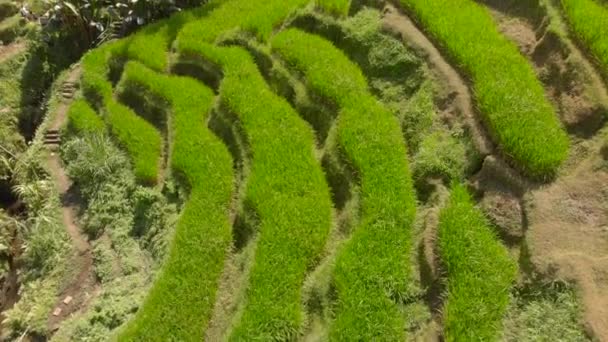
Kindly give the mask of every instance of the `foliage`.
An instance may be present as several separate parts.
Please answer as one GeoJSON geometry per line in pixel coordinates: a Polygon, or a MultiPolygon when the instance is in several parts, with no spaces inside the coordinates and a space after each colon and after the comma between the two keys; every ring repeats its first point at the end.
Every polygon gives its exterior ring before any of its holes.
{"type": "Polygon", "coordinates": [[[227,213],[234,186],[233,179],[232,160],[228,151],[222,143],[203,123],[207,120],[213,101],[213,94],[210,89],[189,78],[162,76],[134,62],[130,62],[126,66],[119,88],[132,87],[139,94],[162,98],[167,104],[166,111],[171,112],[170,129],[173,140],[170,165],[175,174],[192,189],[182,210],[167,260],[137,316],[120,334],[120,340],[155,339],[169,337],[184,340],[201,340],[203,328],[209,320],[214,303],[217,281],[222,270],[223,261],[232,238],[227,213]]]}
{"type": "Polygon", "coordinates": [[[75,0],[50,0],[47,5],[49,10],[44,14],[46,25],[44,29],[50,33],[63,31],[77,34],[82,43],[88,46],[98,45],[108,40],[121,35],[132,29],[168,16],[183,9],[206,4],[207,0],[157,0],[123,1],[75,0]]]}
{"type": "Polygon", "coordinates": [[[331,328],[331,337],[338,339],[342,336],[350,336],[365,340],[380,338],[391,340],[404,339],[404,321],[394,300],[402,303],[408,296],[411,288],[409,262],[412,241],[411,236],[416,202],[407,160],[405,145],[398,122],[391,113],[377,102],[367,90],[367,83],[360,70],[329,42],[315,36],[296,30],[286,30],[275,36],[271,42],[273,49],[292,67],[305,75],[308,86],[318,94],[335,103],[339,109],[337,136],[340,151],[356,170],[361,186],[361,222],[344,248],[337,257],[334,278],[338,300],[335,320],[331,328]]]}
{"type": "Polygon", "coordinates": [[[606,23],[608,23],[608,8],[592,0],[561,0],[561,4],[574,32],[577,36],[587,47],[592,53],[602,66],[605,77],[608,77],[608,27],[606,23]]]}
{"type": "Polygon", "coordinates": [[[473,201],[464,186],[455,184],[449,202],[440,212],[438,236],[439,255],[445,268],[447,284],[443,312],[445,341],[496,340],[501,330],[503,317],[509,303],[509,291],[517,276],[517,267],[493,232],[487,220],[479,209],[475,207],[473,201]]]}
{"type": "Polygon", "coordinates": [[[553,176],[567,156],[569,144],[568,139],[531,66],[519,52],[516,46],[500,34],[490,14],[481,5],[469,0],[401,0],[402,5],[412,13],[426,30],[431,34],[471,79],[477,103],[486,125],[505,155],[514,160],[522,170],[531,176],[540,178],[553,176]]]}

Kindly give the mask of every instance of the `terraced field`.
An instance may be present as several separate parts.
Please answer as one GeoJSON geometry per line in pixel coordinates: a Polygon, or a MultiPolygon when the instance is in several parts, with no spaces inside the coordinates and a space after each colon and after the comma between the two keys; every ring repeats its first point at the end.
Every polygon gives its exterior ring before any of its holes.
{"type": "MultiPolygon", "coordinates": [[[[152,285],[142,301],[136,303],[129,320],[113,325],[108,334],[120,341],[280,341],[527,340],[608,340],[608,251],[607,133],[603,127],[608,111],[608,6],[597,0],[480,1],[466,0],[403,0],[399,2],[334,0],[217,0],[148,26],[130,36],[90,51],[81,59],[81,91],[71,105],[67,129],[74,137],[107,136],[127,155],[138,184],[161,192],[176,203],[179,212],[162,266],[150,276],[152,285]]],[[[82,337],[75,328],[72,335],[63,331],[61,336],[82,337]]]]}

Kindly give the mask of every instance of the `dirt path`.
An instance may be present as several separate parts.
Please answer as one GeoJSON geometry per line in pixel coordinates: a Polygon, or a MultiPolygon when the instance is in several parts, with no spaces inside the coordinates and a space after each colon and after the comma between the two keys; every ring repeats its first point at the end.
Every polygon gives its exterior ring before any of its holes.
{"type": "Polygon", "coordinates": [[[25,50],[27,46],[25,42],[21,41],[4,46],[0,46],[0,63],[2,63],[12,58],[25,50]]]}
{"type": "Polygon", "coordinates": [[[408,44],[422,55],[433,71],[437,74],[437,78],[448,90],[456,111],[456,115],[463,118],[471,134],[477,149],[483,157],[493,152],[493,145],[490,138],[487,135],[480,121],[478,120],[473,107],[471,94],[468,86],[458,72],[450,65],[431,41],[416,26],[411,20],[391,4],[387,3],[384,8],[383,13],[383,28],[388,31],[398,35],[408,44]]]}
{"type": "MultiPolygon", "coordinates": [[[[75,248],[75,252],[70,261],[72,270],[74,270],[73,276],[62,291],[53,311],[49,315],[48,325],[50,331],[56,330],[61,322],[72,314],[85,308],[98,291],[97,283],[93,271],[93,257],[91,247],[88,240],[76,223],[78,204],[78,199],[71,190],[71,182],[66,173],[59,155],[51,148],[48,156],[47,163],[51,176],[55,183],[62,202],[62,220],[75,248]]],[[[65,96],[57,109],[54,119],[48,130],[60,130],[65,125],[67,118],[67,113],[72,96],[65,96]]],[[[71,70],[70,74],[64,84],[76,84],[80,76],[80,67],[71,70]]]]}

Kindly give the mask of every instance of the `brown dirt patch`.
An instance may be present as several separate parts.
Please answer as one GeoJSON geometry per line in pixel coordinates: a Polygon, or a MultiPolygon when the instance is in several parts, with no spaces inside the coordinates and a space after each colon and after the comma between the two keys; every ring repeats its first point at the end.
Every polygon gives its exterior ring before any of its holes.
{"type": "Polygon", "coordinates": [[[588,330],[594,336],[603,341],[608,340],[608,171],[598,168],[599,155],[595,155],[581,163],[571,174],[560,179],[551,185],[533,192],[531,196],[531,207],[529,211],[530,228],[527,234],[527,238],[531,253],[531,261],[541,273],[574,282],[578,287],[585,310],[585,318],[588,330]]]}
{"type": "Polygon", "coordinates": [[[2,63],[14,57],[25,50],[27,46],[25,42],[18,41],[8,45],[0,45],[0,63],[2,63]]]}

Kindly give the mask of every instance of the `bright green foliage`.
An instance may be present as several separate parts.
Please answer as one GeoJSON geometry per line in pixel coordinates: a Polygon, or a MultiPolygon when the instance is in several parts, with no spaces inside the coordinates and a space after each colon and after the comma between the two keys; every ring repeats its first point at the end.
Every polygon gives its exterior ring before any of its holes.
{"type": "Polygon", "coordinates": [[[92,134],[105,132],[105,124],[101,118],[91,107],[85,100],[79,99],[72,103],[68,112],[69,122],[68,126],[70,130],[76,133],[88,133],[92,134]]]}
{"type": "Polygon", "coordinates": [[[325,11],[330,13],[344,16],[348,15],[351,3],[351,0],[316,0],[316,5],[323,9],[325,11]]]}
{"type": "Polygon", "coordinates": [[[145,120],[136,115],[131,109],[116,102],[113,98],[112,85],[108,79],[108,75],[110,71],[109,63],[115,58],[124,54],[127,41],[120,41],[116,43],[108,44],[87,54],[83,59],[82,64],[83,68],[82,79],[83,90],[86,97],[104,113],[105,120],[110,127],[110,131],[116,138],[121,146],[126,149],[132,160],[135,174],[139,182],[146,184],[153,184],[158,180],[162,142],[162,137],[155,127],[145,120]]]}
{"type": "Polygon", "coordinates": [[[182,26],[196,17],[204,8],[204,7],[196,11],[185,11],[174,15],[169,18],[145,27],[143,29],[127,39],[125,55],[128,59],[137,61],[154,70],[162,72],[166,71],[168,63],[167,52],[173,40],[182,26]]]}
{"type": "Polygon", "coordinates": [[[331,339],[340,340],[347,336],[355,340],[405,340],[405,318],[400,314],[398,302],[407,297],[411,270],[409,265],[412,229],[416,202],[406,155],[405,143],[397,119],[368,93],[366,81],[360,70],[329,42],[319,37],[296,30],[287,30],[274,37],[271,46],[291,66],[304,74],[309,87],[318,94],[334,102],[340,110],[337,130],[339,147],[357,172],[361,188],[361,219],[351,238],[337,257],[334,277],[338,302],[335,313],[336,317],[330,329],[331,339]]]}
{"type": "Polygon", "coordinates": [[[439,253],[447,274],[447,286],[446,301],[443,311],[445,337],[447,341],[489,341],[496,340],[501,330],[501,323],[509,302],[509,290],[516,277],[517,267],[493,232],[481,211],[475,207],[473,201],[463,185],[454,185],[448,205],[440,213],[439,233],[439,253]]]}
{"type": "Polygon", "coordinates": [[[232,160],[227,149],[217,137],[204,125],[213,103],[213,92],[195,80],[184,77],[172,77],[158,74],[135,62],[129,62],[125,68],[120,87],[134,87],[138,90],[164,99],[172,113],[171,125],[172,137],[171,168],[191,186],[190,197],[179,220],[170,253],[162,271],[136,317],[121,334],[120,340],[163,341],[169,340],[184,341],[199,341],[209,320],[215,299],[218,279],[223,267],[223,262],[232,238],[228,214],[233,187],[233,177],[232,160]]]}
{"type": "Polygon", "coordinates": [[[569,141],[531,66],[519,52],[516,46],[499,33],[491,16],[485,8],[470,0],[400,0],[404,7],[411,11],[421,24],[439,43],[471,79],[477,103],[486,125],[505,155],[513,159],[528,175],[541,178],[553,175],[568,154],[569,141]]]}
{"type": "Polygon", "coordinates": [[[274,29],[291,13],[295,10],[304,6],[309,3],[309,0],[268,0],[262,1],[240,0],[228,0],[221,2],[219,1],[213,2],[208,6],[212,6],[216,3],[221,3],[201,20],[187,25],[183,28],[178,37],[178,42],[181,51],[190,46],[195,46],[201,42],[213,42],[222,34],[237,28],[250,32],[255,33],[259,39],[264,41],[268,39],[274,29]]]}
{"type": "Polygon", "coordinates": [[[112,97],[112,85],[108,79],[110,69],[109,64],[113,56],[124,54],[125,45],[125,40],[118,41],[106,44],[99,48],[88,52],[82,59],[82,74],[81,78],[83,90],[85,97],[96,106],[101,106],[104,100],[112,97]]]}
{"type": "Polygon", "coordinates": [[[110,127],[110,131],[122,147],[126,149],[132,160],[135,175],[139,182],[146,184],[155,184],[158,178],[162,143],[162,138],[159,132],[149,123],[137,115],[129,108],[110,99],[105,102],[105,117],[107,122],[110,127]]]}
{"type": "Polygon", "coordinates": [[[306,124],[286,101],[273,93],[258,70],[250,55],[240,48],[218,48],[210,46],[197,45],[189,48],[189,53],[198,48],[198,53],[204,58],[221,67],[225,76],[220,88],[220,98],[227,111],[237,116],[244,130],[252,157],[245,201],[253,207],[259,222],[259,237],[246,295],[244,312],[231,337],[234,341],[251,340],[291,340],[299,335],[304,321],[302,304],[301,291],[307,272],[320,255],[331,225],[332,207],[329,190],[320,166],[314,156],[314,137],[311,127],[306,124]]]}
{"type": "Polygon", "coordinates": [[[608,8],[597,2],[592,0],[561,0],[562,7],[575,33],[589,49],[601,64],[605,75],[608,75],[608,8]]]}

